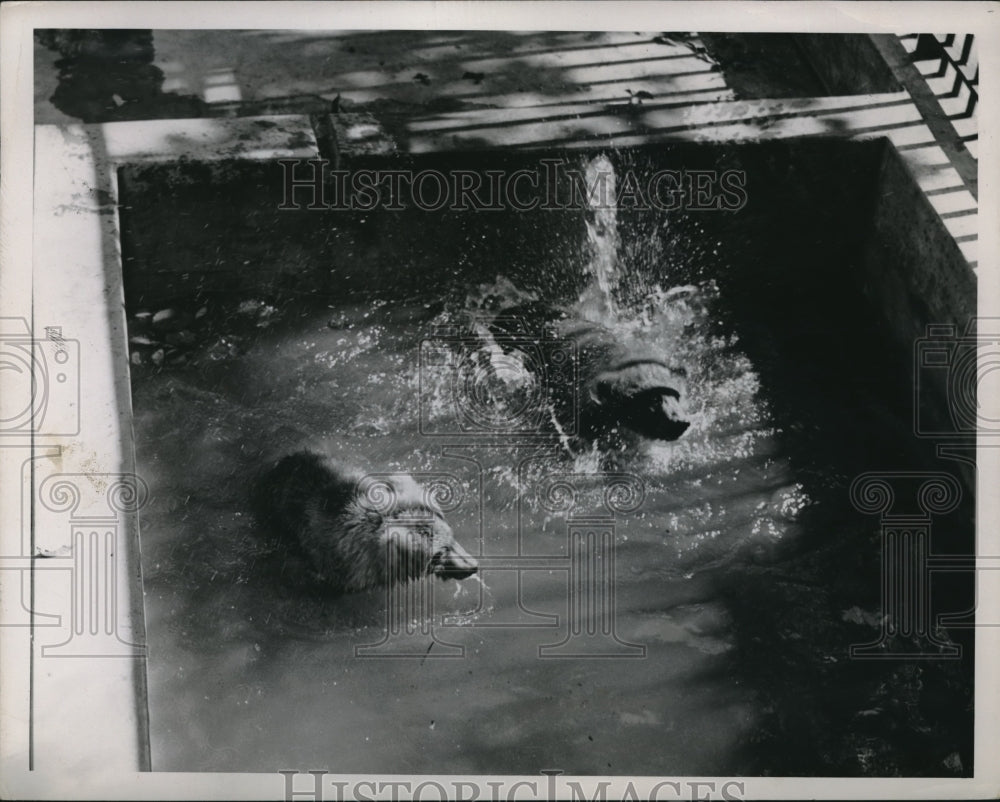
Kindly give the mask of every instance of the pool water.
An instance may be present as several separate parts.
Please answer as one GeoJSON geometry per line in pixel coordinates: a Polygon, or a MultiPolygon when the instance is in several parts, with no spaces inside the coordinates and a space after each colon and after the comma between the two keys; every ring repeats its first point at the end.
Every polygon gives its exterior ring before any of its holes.
{"type": "MultiPolygon", "coordinates": [[[[604,454],[555,438],[484,437],[458,429],[454,384],[444,372],[421,374],[420,348],[489,297],[545,297],[518,275],[481,275],[440,293],[397,298],[263,297],[245,293],[210,302],[195,296],[169,310],[186,349],[153,351],[150,314],[129,310],[136,346],[132,378],[137,469],[152,491],[141,518],[153,769],[160,771],[263,771],[320,769],[346,773],[532,774],[550,768],[573,774],[945,774],[971,770],[970,690],[964,666],[850,661],[849,645],[876,640],[880,631],[878,521],[851,508],[847,487],[864,470],[925,468],[927,460],[893,402],[894,365],[907,358],[872,347],[871,333],[856,323],[838,328],[845,289],[801,299],[796,288],[772,281],[772,264],[729,265],[740,244],[669,252],[684,221],[665,239],[622,215],[613,245],[624,290],[601,320],[619,339],[658,349],[687,370],[689,429],[677,442],[643,443],[609,462],[604,454]],[[433,607],[418,608],[414,634],[397,648],[383,644],[390,621],[413,615],[406,596],[378,590],[334,599],[296,588],[294,563],[267,546],[249,512],[253,476],[271,459],[304,446],[321,449],[362,472],[451,477],[448,520],[464,548],[484,559],[478,578],[428,584],[433,607]],[[609,516],[613,556],[611,584],[603,601],[574,609],[569,530],[579,517],[609,516]],[[585,630],[609,610],[613,600],[613,633],[585,653],[557,654],[574,622],[585,630]],[[608,512],[605,490],[621,480],[640,488],[639,503],[608,512]],[[544,489],[560,478],[576,492],[572,511],[547,503],[544,489]],[[640,273],[633,268],[639,255],[671,264],[640,273]]],[[[591,316],[586,289],[563,303],[571,314],[591,316]]],[[[608,256],[592,236],[583,275],[608,256]]],[[[968,527],[966,508],[949,521],[957,532],[968,527]]]]}

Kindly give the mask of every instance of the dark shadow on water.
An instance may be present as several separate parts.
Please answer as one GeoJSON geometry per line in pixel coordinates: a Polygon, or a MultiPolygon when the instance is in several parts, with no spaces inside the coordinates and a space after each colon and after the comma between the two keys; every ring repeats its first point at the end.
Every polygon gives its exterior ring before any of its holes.
{"type": "MultiPolygon", "coordinates": [[[[739,213],[702,215],[695,228],[693,216],[667,223],[677,239],[662,250],[677,255],[660,265],[633,264],[630,273],[654,272],[666,285],[696,281],[707,271],[719,284],[719,331],[738,334],[740,348],[750,357],[794,479],[803,485],[812,503],[800,514],[801,536],[769,553],[751,555],[750,564],[736,563],[718,576],[716,591],[728,601],[739,645],[732,669],[758,689],[766,715],[749,749],[756,767],[778,775],[952,775],[971,772],[973,637],[966,631],[948,633],[964,648],[962,660],[897,661],[851,660],[849,646],[878,639],[878,627],[851,622],[847,613],[854,608],[880,611],[880,548],[878,519],[852,509],[848,493],[851,481],[865,471],[942,471],[959,477],[954,464],[937,459],[932,448],[912,435],[912,354],[897,348],[862,291],[861,255],[867,242],[881,142],[855,146],[841,156],[831,144],[802,142],[743,147],[721,157],[720,164],[748,171],[748,204],[739,213]],[[718,251],[706,260],[684,258],[677,242],[718,242],[718,251]]],[[[962,554],[974,551],[974,499],[968,496],[957,512],[934,519],[932,551],[962,554]]],[[[934,579],[932,616],[968,608],[971,599],[972,577],[934,579]]],[[[652,224],[638,213],[627,220],[622,238],[657,236],[652,224]]]]}

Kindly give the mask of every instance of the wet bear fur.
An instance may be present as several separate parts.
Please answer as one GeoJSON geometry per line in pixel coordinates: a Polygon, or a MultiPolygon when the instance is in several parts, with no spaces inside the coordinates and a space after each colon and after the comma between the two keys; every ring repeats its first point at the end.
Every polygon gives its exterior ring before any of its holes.
{"type": "Polygon", "coordinates": [[[413,478],[405,475],[382,479],[390,485],[391,504],[377,503],[358,488],[361,476],[343,469],[326,456],[309,450],[285,456],[260,476],[254,487],[254,512],[258,522],[272,537],[277,551],[308,565],[308,577],[302,578],[305,584],[314,585],[333,595],[359,592],[432,575],[442,578],[463,579],[477,572],[477,562],[457,543],[451,529],[431,497],[413,478]]]}
{"type": "Polygon", "coordinates": [[[649,439],[669,441],[679,439],[690,426],[684,407],[687,388],[685,369],[669,364],[664,355],[648,351],[633,343],[618,342],[612,332],[600,324],[574,317],[543,303],[531,303],[504,310],[496,315],[487,327],[498,343],[528,335],[545,337],[574,344],[577,388],[547,384],[556,418],[565,431],[574,431],[583,442],[618,440],[630,433],[649,439]]]}

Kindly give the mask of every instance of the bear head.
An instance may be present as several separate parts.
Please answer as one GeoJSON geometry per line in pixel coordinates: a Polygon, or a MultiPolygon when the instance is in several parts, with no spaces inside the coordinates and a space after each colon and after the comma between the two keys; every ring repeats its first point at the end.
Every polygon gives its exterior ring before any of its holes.
{"type": "Polygon", "coordinates": [[[682,399],[686,392],[686,371],[682,368],[673,367],[653,359],[633,359],[609,367],[596,376],[591,387],[590,400],[594,407],[591,413],[592,418],[600,411],[606,416],[608,425],[621,425],[645,437],[669,441],[678,439],[690,426],[682,399]]]}
{"type": "Polygon", "coordinates": [[[370,499],[362,495],[359,499],[369,520],[380,534],[379,543],[386,563],[386,582],[406,582],[428,574],[443,579],[465,579],[478,572],[478,563],[456,540],[440,509],[430,493],[409,476],[396,476],[387,480],[385,491],[388,501],[373,505],[370,499]]]}

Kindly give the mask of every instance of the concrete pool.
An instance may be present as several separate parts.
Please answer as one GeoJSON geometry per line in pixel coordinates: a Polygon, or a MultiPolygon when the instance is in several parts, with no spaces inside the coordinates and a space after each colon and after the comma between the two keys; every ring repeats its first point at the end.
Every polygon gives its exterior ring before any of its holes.
{"type": "MultiPolygon", "coordinates": [[[[899,666],[848,659],[851,646],[880,640],[879,523],[850,501],[852,480],[873,471],[933,472],[935,455],[911,429],[912,361],[906,338],[932,321],[962,324],[976,293],[959,251],[943,233],[930,250],[901,247],[900,213],[933,220],[887,142],[814,139],[736,145],[677,143],[604,152],[619,176],[667,170],[746,174],[746,203],[737,209],[616,210],[619,318],[609,323],[621,337],[645,337],[687,366],[694,426],[682,439],[622,458],[611,477],[584,454],[569,457],[550,442],[518,441],[490,432],[422,429],[419,345],[487,296],[526,294],[571,306],[589,278],[588,210],[281,210],[285,173],[278,163],[166,164],[124,168],[119,175],[137,473],[150,487],[150,501],[140,512],[146,617],[152,768],[161,771],[274,771],[302,761],[346,773],[525,774],[556,767],[572,774],[754,774],[855,775],[945,773],[952,754],[970,755],[971,638],[962,661],[899,666]],[[246,485],[262,459],[311,442],[367,470],[448,475],[461,492],[450,517],[461,540],[488,561],[480,583],[434,587],[435,626],[421,634],[420,661],[391,651],[376,661],[395,600],[377,592],[329,603],[273,584],[246,505],[246,485]],[[615,614],[610,659],[558,650],[572,603],[567,588],[573,515],[612,517],[615,614]],[[616,476],[634,477],[642,487],[641,506],[600,510],[602,491],[616,476]],[[569,476],[581,509],[553,511],[540,502],[540,487],[569,476]],[[936,265],[937,295],[897,292],[901,275],[920,281],[912,262],[936,265]],[[886,687],[903,689],[903,707],[884,696],[886,687]]],[[[344,168],[515,172],[555,161],[583,170],[595,152],[537,151],[354,158],[344,168]]],[[[965,553],[974,541],[971,495],[936,521],[935,549],[965,553]]],[[[938,585],[941,610],[969,607],[971,587],[959,580],[938,585]]]]}
{"type": "Polygon", "coordinates": [[[743,796],[888,795],[978,787],[990,781],[994,567],[990,537],[995,498],[976,484],[996,471],[996,336],[989,255],[993,229],[978,230],[979,50],[993,28],[953,14],[953,34],[860,33],[874,18],[805,19],[791,8],[786,33],[717,33],[661,33],[662,14],[634,24],[615,7],[587,6],[588,31],[559,30],[470,30],[449,13],[434,31],[409,3],[391,21],[399,30],[363,30],[368,12],[337,4],[335,31],[281,10],[271,29],[84,29],[86,14],[5,14],[4,49],[24,69],[4,70],[5,125],[0,340],[0,505],[4,512],[0,607],[3,784],[14,796],[197,797],[321,796],[438,795],[585,797],[743,796]],[[307,444],[358,468],[373,505],[403,471],[418,476],[481,568],[477,577],[329,598],[298,554],[274,546],[252,516],[255,477],[275,456],[307,444]],[[474,208],[416,211],[364,193],[373,174],[393,180],[417,173],[427,207],[442,184],[474,208]],[[613,205],[531,203],[549,182],[565,200],[570,171],[611,173],[620,191],[613,205]],[[600,413],[635,391],[619,419],[635,426],[676,405],[687,428],[676,441],[644,442],[600,413]],[[289,164],[300,203],[355,182],[353,208],[288,208],[289,164]],[[644,211],[654,176],[666,206],[644,211]]]}

